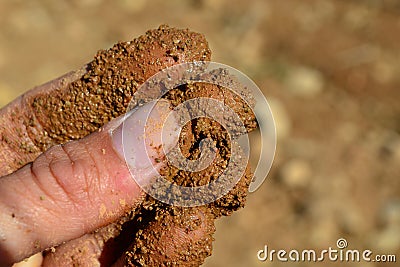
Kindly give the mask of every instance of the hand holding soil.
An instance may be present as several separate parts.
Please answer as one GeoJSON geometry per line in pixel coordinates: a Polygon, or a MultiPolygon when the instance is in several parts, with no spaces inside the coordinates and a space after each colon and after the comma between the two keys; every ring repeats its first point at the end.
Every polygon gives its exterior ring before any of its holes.
{"type": "MultiPolygon", "coordinates": [[[[1,110],[0,119],[0,185],[0,265],[10,265],[36,253],[44,251],[43,266],[199,266],[211,252],[215,219],[223,215],[229,215],[244,205],[251,174],[248,167],[239,183],[227,195],[208,205],[192,208],[169,206],[145,194],[132,178],[121,153],[122,140],[117,133],[121,123],[121,117],[126,111],[138,86],[160,70],[179,63],[209,60],[211,54],[204,36],[193,32],[161,26],[130,42],[119,43],[107,51],[99,51],[94,60],[84,67],[30,91],[1,110]]],[[[207,118],[199,118],[184,127],[179,140],[182,154],[191,159],[198,157],[200,152],[198,141],[205,136],[210,136],[217,142],[217,155],[211,166],[197,173],[185,173],[169,165],[157,148],[159,140],[151,140],[147,148],[152,156],[151,161],[172,183],[182,186],[200,186],[217,179],[230,157],[229,150],[230,145],[223,127],[207,118]]],[[[212,97],[225,101],[242,117],[247,130],[253,130],[256,126],[254,115],[248,112],[248,106],[227,89],[213,85],[198,83],[177,88],[167,94],[151,113],[145,104],[128,118],[140,137],[140,125],[143,117],[147,116],[156,121],[162,121],[167,110],[186,100],[198,97],[212,97]]],[[[155,173],[147,172],[142,162],[147,154],[139,149],[136,153],[138,165],[134,174],[146,180],[151,178],[155,173]]],[[[174,129],[171,125],[170,134],[174,135],[174,129]]]]}

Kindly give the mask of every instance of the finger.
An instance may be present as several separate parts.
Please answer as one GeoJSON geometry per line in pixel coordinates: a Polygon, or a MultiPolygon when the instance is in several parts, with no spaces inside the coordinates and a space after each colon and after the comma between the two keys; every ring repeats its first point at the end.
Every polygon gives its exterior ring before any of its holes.
{"type": "MultiPolygon", "coordinates": [[[[158,103],[152,111],[152,103],[145,105],[129,116],[124,123],[115,128],[119,121],[114,121],[101,131],[95,133],[84,139],[51,148],[33,162],[16,172],[0,179],[0,265],[16,262],[34,253],[81,236],[86,233],[93,231],[116,220],[137,204],[143,194],[139,187],[130,176],[137,176],[145,180],[154,176],[153,164],[159,168],[164,163],[157,161],[164,156],[158,148],[162,145],[161,138],[156,138],[155,134],[145,136],[144,129],[148,130],[148,125],[144,125],[147,116],[158,125],[164,121],[170,107],[165,101],[158,103]],[[132,175],[123,159],[121,129],[128,129],[124,133],[131,133],[131,138],[124,143],[125,150],[135,150],[131,155],[136,158],[128,160],[132,175]],[[149,161],[146,150],[154,157],[149,161]]],[[[171,138],[162,139],[166,145],[173,143],[175,131],[173,124],[163,129],[171,134],[171,138]]],[[[160,131],[161,127],[152,127],[149,132],[155,133],[160,131]]]]}
{"type": "MultiPolygon", "coordinates": [[[[0,177],[13,172],[27,163],[31,162],[39,156],[43,151],[36,146],[32,141],[30,135],[28,135],[27,126],[25,122],[28,115],[32,110],[28,102],[36,96],[49,94],[51,92],[57,90],[65,90],[67,85],[79,79],[86,71],[84,67],[82,69],[68,73],[60,77],[42,85],[34,88],[16,99],[5,107],[0,110],[0,177]]],[[[44,135],[38,129],[37,134],[44,135]]]]}
{"type": "Polygon", "coordinates": [[[144,81],[162,69],[180,63],[193,61],[210,60],[210,51],[203,35],[185,30],[170,28],[163,26],[158,29],[149,31],[145,35],[128,42],[115,44],[111,49],[104,51],[99,51],[93,61],[81,69],[31,91],[16,100],[0,111],[0,175],[8,174],[32,161],[39,155],[50,147],[67,141],[80,139],[95,131],[113,118],[123,114],[137,89],[144,81]]]}
{"type": "Polygon", "coordinates": [[[92,234],[88,234],[52,249],[46,252],[42,266],[43,267],[50,266],[111,266],[115,259],[116,251],[116,247],[123,245],[113,242],[113,238],[119,235],[121,231],[121,223],[113,223],[98,230],[92,234]]]}
{"type": "Polygon", "coordinates": [[[175,211],[173,216],[170,211],[165,211],[161,216],[162,220],[157,222],[153,222],[143,228],[131,221],[126,217],[119,222],[105,227],[94,234],[86,235],[81,238],[60,246],[47,254],[43,263],[43,267],[52,266],[154,266],[167,266],[174,264],[177,266],[184,266],[188,264],[191,266],[201,265],[205,258],[211,254],[212,236],[215,230],[213,218],[207,209],[180,208],[175,211]],[[133,238],[138,231],[144,232],[150,238],[137,241],[131,245],[133,238]],[[192,255],[192,258],[188,258],[187,255],[192,255]]]}

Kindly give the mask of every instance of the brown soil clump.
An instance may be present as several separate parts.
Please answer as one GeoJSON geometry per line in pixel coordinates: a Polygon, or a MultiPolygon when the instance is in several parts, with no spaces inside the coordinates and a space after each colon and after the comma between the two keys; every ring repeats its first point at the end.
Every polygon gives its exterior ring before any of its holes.
{"type": "MultiPolygon", "coordinates": [[[[186,62],[210,60],[211,53],[204,36],[193,32],[161,26],[130,42],[118,43],[108,50],[99,51],[92,62],[87,65],[83,75],[72,82],[68,82],[55,91],[24,100],[31,105],[24,120],[24,125],[36,148],[44,151],[53,145],[81,138],[97,130],[110,120],[125,113],[138,87],[150,77],[162,69],[175,64],[186,62]]],[[[214,219],[224,215],[229,215],[234,211],[244,206],[249,184],[251,180],[250,168],[247,166],[239,182],[229,193],[211,204],[194,208],[185,208],[167,205],[148,196],[142,205],[116,223],[107,227],[113,234],[104,238],[104,242],[112,246],[120,246],[114,252],[119,259],[119,263],[128,266],[200,266],[206,257],[211,255],[212,235],[214,231],[214,219]],[[128,241],[132,246],[124,245],[128,241]]],[[[200,154],[199,141],[210,136],[216,144],[216,156],[213,162],[208,168],[196,173],[182,171],[171,165],[162,170],[167,179],[174,184],[182,186],[194,186],[205,185],[216,180],[225,169],[231,156],[231,141],[225,129],[218,123],[208,118],[198,118],[186,124],[181,134],[179,142],[183,155],[189,159],[196,160],[200,154]]],[[[237,113],[248,131],[258,127],[251,109],[252,102],[249,107],[239,96],[227,89],[220,86],[201,83],[182,85],[163,96],[175,106],[189,99],[200,97],[208,97],[222,101],[237,113]]],[[[237,88],[247,95],[251,99],[250,93],[244,88],[237,88]]]]}

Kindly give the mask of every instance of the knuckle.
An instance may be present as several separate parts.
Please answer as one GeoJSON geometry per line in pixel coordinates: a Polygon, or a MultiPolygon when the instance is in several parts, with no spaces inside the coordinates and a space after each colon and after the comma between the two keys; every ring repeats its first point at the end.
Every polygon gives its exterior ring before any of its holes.
{"type": "Polygon", "coordinates": [[[49,161],[49,170],[52,178],[58,189],[56,193],[62,196],[66,200],[78,208],[83,206],[86,207],[95,201],[99,197],[98,190],[100,186],[98,167],[88,151],[84,148],[79,148],[80,152],[74,153],[74,146],[57,146],[57,156],[49,161]]]}

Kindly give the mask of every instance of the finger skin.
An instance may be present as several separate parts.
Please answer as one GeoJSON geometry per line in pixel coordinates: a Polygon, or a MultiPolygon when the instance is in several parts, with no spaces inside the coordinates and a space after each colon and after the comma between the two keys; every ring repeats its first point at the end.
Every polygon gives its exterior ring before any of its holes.
{"type": "Polygon", "coordinates": [[[117,219],[139,202],[142,192],[139,187],[133,180],[124,162],[114,151],[108,132],[100,132],[80,141],[67,143],[63,146],[55,146],[39,157],[33,164],[29,164],[15,173],[0,179],[0,234],[2,238],[0,242],[0,266],[19,261],[34,253],[78,237],[84,233],[92,231],[117,219]]]}
{"type": "Polygon", "coordinates": [[[115,245],[112,241],[112,238],[119,235],[121,231],[121,223],[113,223],[98,230],[92,234],[87,234],[77,239],[75,239],[67,243],[47,251],[41,267],[64,266],[110,266],[115,261],[113,252],[106,254],[102,252],[107,248],[115,251],[115,245]]]}

